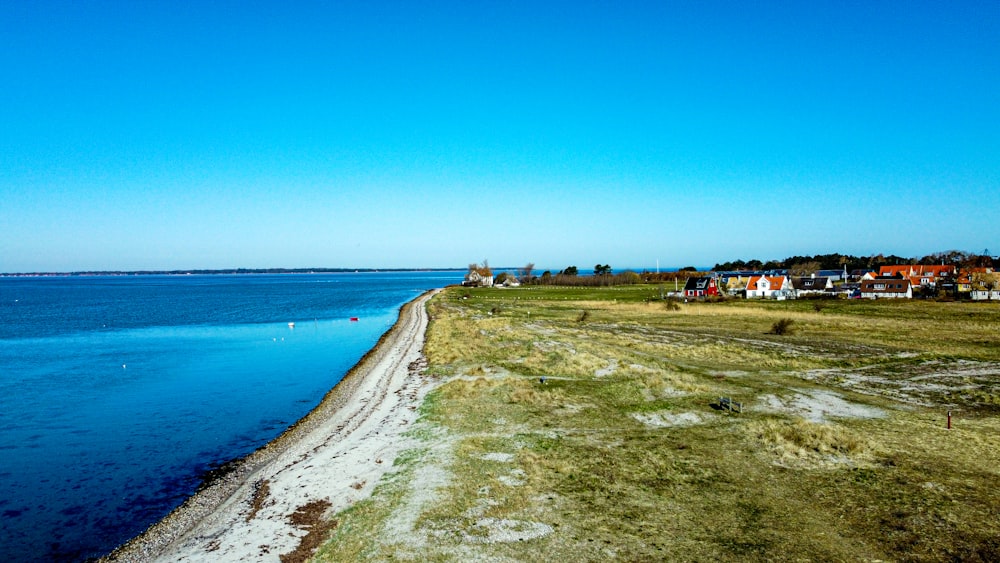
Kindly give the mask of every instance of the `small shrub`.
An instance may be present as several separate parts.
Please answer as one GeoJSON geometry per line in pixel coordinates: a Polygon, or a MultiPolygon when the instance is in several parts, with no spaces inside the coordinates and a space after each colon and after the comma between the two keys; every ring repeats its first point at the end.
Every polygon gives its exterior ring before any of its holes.
{"type": "Polygon", "coordinates": [[[665,308],[669,311],[677,311],[681,309],[680,305],[677,300],[673,299],[669,299],[665,301],[665,308]]]}
{"type": "Polygon", "coordinates": [[[791,319],[784,318],[779,320],[772,325],[770,332],[770,334],[779,335],[784,335],[793,333],[791,326],[795,322],[791,319]]]}
{"type": "Polygon", "coordinates": [[[578,316],[576,320],[578,322],[584,322],[588,320],[589,316],[590,316],[589,311],[582,311],[578,316]]]}
{"type": "Polygon", "coordinates": [[[500,308],[495,306],[490,310],[490,314],[493,315],[498,315],[501,311],[501,309],[500,308]]]}
{"type": "Polygon", "coordinates": [[[813,302],[813,309],[818,313],[824,311],[822,310],[826,308],[826,303],[818,300],[813,302]]]}

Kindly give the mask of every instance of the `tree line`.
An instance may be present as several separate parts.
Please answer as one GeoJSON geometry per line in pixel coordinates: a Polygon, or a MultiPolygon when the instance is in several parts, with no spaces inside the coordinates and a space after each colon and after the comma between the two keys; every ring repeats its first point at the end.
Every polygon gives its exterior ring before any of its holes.
{"type": "MultiPolygon", "coordinates": [[[[521,285],[547,285],[593,287],[635,284],[644,281],[643,277],[633,271],[627,271],[615,274],[609,264],[596,264],[593,269],[593,275],[581,275],[578,267],[574,265],[569,266],[555,273],[549,270],[544,271],[539,275],[535,275],[535,264],[530,262],[523,267],[518,268],[513,276],[521,285]]],[[[475,263],[469,264],[468,273],[476,272],[490,272],[488,261],[484,260],[482,265],[475,263]]],[[[499,285],[508,282],[511,275],[506,272],[502,272],[495,277],[494,283],[499,285]]]]}
{"type": "Polygon", "coordinates": [[[793,256],[780,260],[770,260],[765,262],[757,259],[733,261],[718,263],[712,268],[716,271],[759,270],[782,269],[807,272],[822,269],[846,269],[850,271],[859,269],[876,270],[882,266],[915,264],[921,265],[948,264],[966,268],[973,267],[987,267],[1000,268],[1000,260],[991,256],[988,249],[981,253],[953,250],[937,252],[921,257],[904,257],[892,254],[888,255],[880,254],[868,256],[856,256],[837,253],[808,256],[793,256]]]}
{"type": "MultiPolygon", "coordinates": [[[[788,270],[792,276],[805,276],[820,270],[878,270],[881,266],[914,264],[919,265],[950,264],[962,269],[990,267],[1000,271],[1000,258],[991,257],[988,249],[980,253],[953,250],[937,252],[918,258],[879,254],[868,256],[857,256],[837,253],[806,256],[793,256],[780,260],[737,260],[715,264],[712,271],[767,270],[788,270]]],[[[529,262],[524,267],[518,268],[513,275],[521,285],[588,286],[588,287],[683,281],[693,275],[699,275],[696,267],[690,266],[682,268],[675,272],[638,272],[629,271],[614,273],[610,265],[597,263],[594,267],[592,275],[582,274],[577,266],[572,265],[556,272],[547,270],[536,276],[534,263],[529,262]]],[[[473,263],[469,265],[469,272],[478,271],[484,274],[493,275],[488,263],[485,259],[482,264],[473,263]]],[[[496,276],[495,283],[500,284],[506,282],[511,275],[505,272],[496,276]]]]}

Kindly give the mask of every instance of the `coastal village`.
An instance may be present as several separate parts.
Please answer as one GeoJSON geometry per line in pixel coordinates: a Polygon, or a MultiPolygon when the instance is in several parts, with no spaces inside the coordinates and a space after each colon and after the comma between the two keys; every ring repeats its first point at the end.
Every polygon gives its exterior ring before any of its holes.
{"type": "MultiPolygon", "coordinates": [[[[876,269],[820,269],[809,271],[786,269],[711,271],[706,272],[686,271],[659,273],[627,271],[617,275],[616,283],[607,284],[673,282],[675,287],[665,296],[693,300],[734,298],[779,300],[833,298],[856,299],[892,299],[937,298],[982,301],[1000,301],[1000,273],[991,266],[975,266],[909,264],[880,266],[876,269]]],[[[488,265],[471,264],[462,285],[473,287],[517,287],[526,282],[546,284],[547,280],[560,277],[564,283],[576,273],[565,275],[565,270],[553,277],[549,271],[532,277],[530,268],[503,272],[496,276],[488,265]]],[[[609,268],[600,274],[595,267],[595,276],[612,276],[609,268]]]]}

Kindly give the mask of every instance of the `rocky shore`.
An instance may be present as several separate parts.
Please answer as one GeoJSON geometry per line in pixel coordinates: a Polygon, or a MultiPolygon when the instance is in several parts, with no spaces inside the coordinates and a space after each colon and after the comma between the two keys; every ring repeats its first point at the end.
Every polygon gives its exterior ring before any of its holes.
{"type": "Polygon", "coordinates": [[[403,434],[417,416],[417,408],[433,384],[420,375],[425,362],[421,354],[428,320],[424,304],[435,292],[431,291],[402,306],[398,321],[359,362],[313,411],[273,441],[247,457],[223,466],[198,492],[157,524],[108,555],[103,561],[128,562],[165,561],[278,561],[281,556],[295,555],[304,558],[313,552],[331,527],[330,516],[367,497],[398,454],[411,444],[403,434]]]}

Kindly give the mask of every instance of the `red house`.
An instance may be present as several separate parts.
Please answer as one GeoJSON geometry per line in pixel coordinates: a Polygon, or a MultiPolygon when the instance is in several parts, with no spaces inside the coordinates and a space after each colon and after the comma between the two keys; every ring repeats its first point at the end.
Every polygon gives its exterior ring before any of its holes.
{"type": "Polygon", "coordinates": [[[684,294],[685,298],[702,298],[708,296],[718,296],[719,292],[717,282],[715,277],[692,277],[687,279],[684,289],[684,294]]]}

